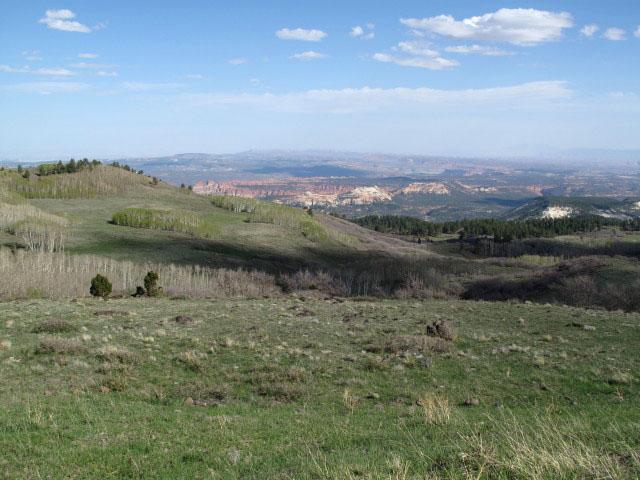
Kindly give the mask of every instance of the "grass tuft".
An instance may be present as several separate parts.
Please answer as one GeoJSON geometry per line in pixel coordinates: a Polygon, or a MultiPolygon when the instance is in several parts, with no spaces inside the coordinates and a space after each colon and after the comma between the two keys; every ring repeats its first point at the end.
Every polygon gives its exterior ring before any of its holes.
{"type": "Polygon", "coordinates": [[[104,362],[114,363],[118,362],[122,364],[127,364],[132,365],[138,363],[140,360],[139,356],[125,348],[111,345],[102,347],[97,354],[97,357],[104,362]]]}
{"type": "Polygon", "coordinates": [[[74,340],[57,338],[46,338],[41,340],[35,349],[35,354],[67,354],[71,355],[87,352],[87,347],[80,342],[74,340]]]}
{"type": "Polygon", "coordinates": [[[49,319],[34,327],[32,330],[33,333],[62,333],[76,331],[77,327],[69,322],[63,319],[49,319]]]}

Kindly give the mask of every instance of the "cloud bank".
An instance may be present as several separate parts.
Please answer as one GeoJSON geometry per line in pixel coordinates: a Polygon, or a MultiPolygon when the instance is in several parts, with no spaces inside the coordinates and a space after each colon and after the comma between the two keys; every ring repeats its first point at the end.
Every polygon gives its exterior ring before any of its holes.
{"type": "Polygon", "coordinates": [[[573,26],[572,16],[567,12],[553,12],[521,8],[513,9],[503,8],[495,12],[456,21],[452,15],[442,15],[420,19],[414,18],[403,18],[399,21],[410,28],[455,39],[511,43],[520,46],[531,46],[560,39],[563,34],[563,30],[573,26]]]}
{"type": "Polygon", "coordinates": [[[304,113],[329,113],[340,114],[389,110],[415,110],[425,113],[447,110],[468,109],[517,109],[525,107],[536,107],[543,103],[557,101],[570,98],[573,93],[563,81],[539,81],[512,86],[478,89],[454,90],[445,90],[426,88],[350,88],[338,90],[326,89],[313,90],[297,93],[273,94],[231,94],[215,93],[183,94],[179,96],[180,102],[194,107],[229,106],[242,106],[267,110],[304,113]]]}

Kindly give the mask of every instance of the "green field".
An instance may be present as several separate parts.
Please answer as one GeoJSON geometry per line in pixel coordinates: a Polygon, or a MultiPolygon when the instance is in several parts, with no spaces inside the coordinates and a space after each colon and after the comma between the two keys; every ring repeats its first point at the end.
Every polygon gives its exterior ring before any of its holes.
{"type": "Polygon", "coordinates": [[[0,420],[0,470],[3,478],[260,478],[268,479],[579,478],[637,478],[640,473],[640,359],[636,353],[640,335],[640,315],[537,305],[450,301],[362,301],[293,297],[261,300],[225,299],[216,301],[159,299],[56,301],[20,301],[0,304],[0,368],[3,380],[0,420]],[[457,336],[441,353],[408,345],[426,333],[427,324],[438,319],[450,321],[457,336]],[[189,317],[186,323],[175,322],[178,315],[189,317]]]}

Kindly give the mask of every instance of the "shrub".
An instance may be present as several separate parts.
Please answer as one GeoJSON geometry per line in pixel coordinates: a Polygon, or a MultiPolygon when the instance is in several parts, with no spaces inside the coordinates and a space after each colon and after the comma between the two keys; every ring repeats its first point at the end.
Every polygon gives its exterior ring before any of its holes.
{"type": "Polygon", "coordinates": [[[161,296],[162,292],[162,287],[158,286],[157,283],[159,279],[158,273],[154,271],[149,271],[144,278],[144,284],[145,290],[147,295],[151,297],[156,297],[161,296]]]}
{"type": "Polygon", "coordinates": [[[176,362],[189,370],[197,373],[201,373],[205,370],[205,366],[201,360],[196,352],[192,351],[187,351],[181,353],[175,358],[176,362]]]}
{"type": "Polygon", "coordinates": [[[178,210],[162,210],[142,208],[127,208],[113,214],[112,221],[116,225],[147,229],[164,230],[188,234],[197,238],[213,238],[221,231],[218,225],[205,221],[193,213],[188,211],[178,210]]]}
{"type": "Polygon", "coordinates": [[[52,338],[48,338],[41,340],[35,350],[35,353],[40,354],[75,354],[85,352],[87,349],[85,345],[77,341],[68,339],[52,338]]]}
{"type": "Polygon", "coordinates": [[[78,330],[74,325],[67,321],[62,319],[50,319],[46,320],[33,328],[32,332],[37,333],[61,333],[73,331],[78,330]]]}
{"type": "Polygon", "coordinates": [[[447,341],[439,337],[433,337],[422,335],[403,335],[393,338],[392,341],[386,346],[386,350],[390,352],[394,352],[410,350],[416,350],[421,353],[426,353],[430,352],[441,353],[447,352],[450,348],[450,343],[447,341]]]}
{"type": "Polygon", "coordinates": [[[98,274],[91,280],[90,294],[95,297],[101,297],[106,298],[112,291],[112,285],[108,278],[102,275],[98,274]]]}
{"type": "Polygon", "coordinates": [[[455,333],[453,328],[449,322],[442,320],[437,320],[427,326],[427,331],[428,335],[434,337],[438,337],[447,340],[454,340],[455,336],[455,333]]]}
{"type": "Polygon", "coordinates": [[[567,303],[579,306],[587,306],[593,304],[593,300],[597,293],[597,287],[592,277],[585,275],[578,275],[573,277],[564,279],[561,283],[560,291],[561,291],[567,303]]]}

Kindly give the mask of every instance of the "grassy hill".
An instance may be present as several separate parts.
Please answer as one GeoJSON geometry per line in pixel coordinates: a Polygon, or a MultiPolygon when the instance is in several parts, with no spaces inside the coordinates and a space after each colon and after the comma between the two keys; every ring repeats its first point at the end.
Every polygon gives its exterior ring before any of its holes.
{"type": "MultiPolygon", "coordinates": [[[[80,172],[25,179],[14,171],[0,172],[0,182],[5,188],[4,211],[17,212],[17,202],[24,211],[20,219],[6,213],[6,225],[0,229],[0,242],[6,248],[24,253],[25,237],[11,228],[16,221],[41,222],[37,217],[61,219],[65,227],[55,226],[64,239],[64,254],[85,265],[74,279],[70,260],[57,267],[68,273],[67,281],[75,284],[74,292],[86,283],[91,268],[118,278],[118,292],[129,291],[136,285],[131,272],[146,268],[165,269],[165,281],[176,285],[174,292],[189,294],[188,289],[178,289],[179,278],[201,275],[205,268],[208,279],[213,274],[210,269],[258,270],[274,276],[299,275],[293,282],[314,283],[301,278],[302,272],[330,272],[339,289],[347,289],[349,294],[370,294],[376,291],[393,292],[411,275],[432,279],[434,268],[443,279],[434,288],[444,288],[448,282],[444,277],[496,271],[494,266],[476,265],[461,259],[451,261],[431,252],[425,247],[360,228],[338,218],[272,203],[234,197],[216,197],[198,196],[186,189],[180,189],[116,167],[98,166],[80,172]],[[166,272],[167,264],[176,267],[166,272]],[[61,186],[74,186],[65,190],[61,186]]],[[[29,295],[60,290],[55,286],[32,286],[29,295]]],[[[37,261],[30,269],[46,264],[58,265],[61,261],[57,258],[37,261]]],[[[51,268],[39,272],[58,284],[51,268]]],[[[16,275],[15,261],[10,273],[16,275]]],[[[194,287],[200,295],[202,288],[194,287]]]]}
{"type": "Polygon", "coordinates": [[[202,197],[121,168],[93,165],[78,172],[25,178],[16,171],[0,171],[0,429],[0,478],[62,478],[451,479],[522,479],[633,478],[640,476],[640,359],[636,353],[639,337],[637,236],[598,232],[589,238],[533,239],[506,245],[490,243],[490,254],[480,251],[481,244],[442,241],[424,244],[368,230],[339,218],[271,203],[233,197],[202,197]],[[149,270],[158,271],[164,297],[130,297],[149,270]],[[89,282],[97,272],[112,280],[115,292],[108,301],[88,297],[89,282]]]}

